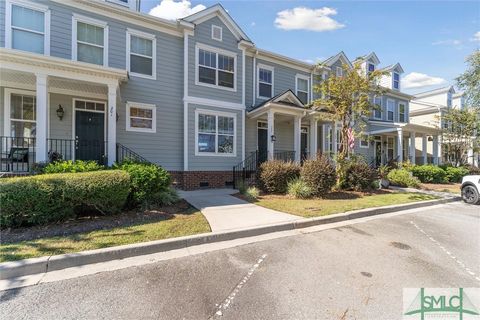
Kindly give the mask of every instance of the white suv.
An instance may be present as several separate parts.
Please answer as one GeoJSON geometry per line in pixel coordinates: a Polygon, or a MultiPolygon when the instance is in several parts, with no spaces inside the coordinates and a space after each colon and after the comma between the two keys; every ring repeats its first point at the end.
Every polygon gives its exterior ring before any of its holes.
{"type": "Polygon", "coordinates": [[[464,201],[465,202],[471,204],[476,204],[480,203],[480,175],[469,175],[464,177],[463,176],[461,188],[462,197],[464,201]]]}

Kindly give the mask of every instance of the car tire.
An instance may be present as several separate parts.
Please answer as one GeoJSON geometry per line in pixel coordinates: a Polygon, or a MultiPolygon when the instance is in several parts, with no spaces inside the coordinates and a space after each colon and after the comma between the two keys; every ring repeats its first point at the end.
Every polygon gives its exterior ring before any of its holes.
{"type": "Polygon", "coordinates": [[[469,185],[462,187],[462,198],[464,201],[465,202],[469,204],[478,204],[480,201],[480,196],[478,191],[475,186],[469,185]]]}

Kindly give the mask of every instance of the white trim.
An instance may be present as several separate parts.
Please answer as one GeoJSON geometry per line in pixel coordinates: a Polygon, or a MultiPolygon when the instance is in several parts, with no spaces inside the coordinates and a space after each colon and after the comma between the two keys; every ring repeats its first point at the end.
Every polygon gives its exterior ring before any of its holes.
{"type": "MultiPolygon", "coordinates": [[[[26,95],[32,96],[36,98],[36,90],[21,90],[13,88],[5,88],[4,91],[4,136],[10,137],[11,118],[10,116],[11,114],[11,95],[13,94],[26,95]]],[[[31,122],[36,123],[36,120],[28,120],[24,122],[31,122]]],[[[35,119],[37,118],[35,114],[35,119]]],[[[36,113],[36,108],[35,111],[36,113]]]]}
{"type": "Polygon", "coordinates": [[[258,130],[267,130],[267,147],[268,145],[268,121],[262,120],[257,120],[256,123],[256,133],[255,137],[256,145],[256,149],[254,150],[259,150],[258,137],[258,130]],[[261,123],[263,123],[267,125],[267,126],[263,128],[264,127],[259,127],[260,122],[261,123]]]}
{"type": "Polygon", "coordinates": [[[44,12],[44,33],[35,32],[31,30],[24,30],[26,31],[39,34],[43,34],[44,38],[44,51],[43,55],[50,56],[50,41],[51,13],[48,6],[43,5],[33,2],[25,0],[7,0],[5,4],[5,47],[11,49],[12,49],[12,42],[13,38],[12,33],[12,27],[11,23],[12,19],[12,5],[24,7],[32,10],[44,12]]]}
{"type": "MultiPolygon", "coordinates": [[[[79,21],[83,23],[100,27],[104,29],[104,33],[103,46],[98,46],[94,44],[87,44],[89,45],[98,47],[102,47],[103,51],[103,66],[108,67],[108,54],[109,50],[108,49],[109,45],[108,43],[109,38],[108,36],[109,32],[109,28],[107,23],[103,21],[98,20],[88,17],[80,15],[74,13],[72,17],[72,61],[78,61],[78,53],[77,48],[78,44],[77,35],[77,26],[79,21]]],[[[83,63],[88,63],[87,61],[83,63]]]]}
{"type": "Polygon", "coordinates": [[[203,156],[236,157],[237,139],[237,114],[235,113],[226,112],[211,110],[197,108],[195,111],[195,156],[203,156]],[[215,145],[215,152],[198,152],[198,139],[199,131],[198,126],[199,114],[211,115],[216,117],[215,145]],[[233,143],[233,153],[218,153],[218,116],[229,117],[233,118],[234,122],[233,143]]]}
{"type": "Polygon", "coordinates": [[[184,58],[183,56],[184,64],[184,68],[183,81],[184,87],[183,110],[183,170],[188,172],[188,111],[188,104],[187,100],[188,94],[188,74],[189,70],[188,65],[189,43],[189,33],[186,29],[184,32],[184,58]]]}
{"type": "Polygon", "coordinates": [[[395,100],[387,98],[386,115],[386,119],[387,121],[395,121],[395,100]],[[390,120],[389,117],[389,112],[392,112],[392,119],[390,120]],[[390,111],[390,107],[389,102],[392,102],[391,107],[392,107],[390,111]]]}
{"type": "Polygon", "coordinates": [[[336,70],[336,74],[335,72],[336,77],[343,77],[343,68],[338,66],[337,66],[335,70],[336,70]]]}
{"type": "MultiPolygon", "coordinates": [[[[256,80],[257,78],[256,85],[256,93],[257,91],[256,98],[259,99],[264,99],[264,100],[272,98],[274,95],[274,67],[272,66],[267,65],[259,63],[258,63],[256,67],[256,80]],[[271,91],[271,95],[270,97],[266,97],[260,96],[260,89],[259,91],[260,83],[260,69],[268,70],[271,71],[272,75],[271,91]]],[[[265,82],[265,84],[269,84],[267,83],[265,82]]]]}
{"type": "Polygon", "coordinates": [[[400,73],[395,71],[392,71],[392,90],[399,91],[400,91],[400,87],[401,83],[400,85],[401,80],[400,77],[400,73]],[[399,75],[398,76],[398,88],[395,88],[395,84],[394,86],[396,80],[395,79],[395,74],[399,75]]]}
{"type": "Polygon", "coordinates": [[[373,115],[373,119],[378,120],[382,120],[383,116],[383,100],[381,96],[379,97],[374,97],[373,100],[374,105],[376,105],[376,101],[374,100],[379,99],[380,101],[380,105],[379,103],[380,109],[380,117],[376,117],[375,112],[378,110],[374,110],[373,115]]]}
{"type": "Polygon", "coordinates": [[[397,104],[398,114],[398,122],[404,123],[408,122],[407,119],[407,107],[405,102],[400,101],[399,100],[397,104]],[[400,105],[403,105],[404,107],[404,113],[403,111],[404,118],[402,122],[401,119],[401,118],[400,105]]]}
{"type": "MultiPolygon", "coordinates": [[[[246,53],[247,55],[252,57],[257,56],[258,59],[266,63],[272,63],[287,67],[295,70],[301,72],[310,73],[316,66],[285,56],[272,52],[264,50],[259,48],[254,47],[246,53]]],[[[329,67],[321,67],[325,69],[329,69],[329,67]]]]}
{"type": "MultiPolygon", "coordinates": [[[[297,96],[298,98],[298,81],[299,79],[306,80],[307,82],[307,102],[305,103],[309,103],[311,101],[310,98],[310,89],[311,85],[310,81],[310,77],[300,74],[297,73],[295,77],[295,93],[297,96]]],[[[304,92],[306,91],[301,91],[304,92]]]]}
{"type": "Polygon", "coordinates": [[[154,104],[136,103],[138,102],[127,101],[126,106],[126,131],[136,132],[151,133],[156,133],[156,114],[157,112],[156,105],[154,104]],[[131,114],[130,114],[132,106],[134,108],[153,110],[152,111],[152,128],[142,128],[132,127],[130,122],[131,118],[131,114]]]}
{"type": "Polygon", "coordinates": [[[156,56],[157,48],[156,43],[156,39],[155,35],[128,28],[127,27],[126,36],[126,62],[127,70],[131,76],[149,79],[156,80],[156,76],[157,72],[156,65],[157,58],[156,56]],[[152,59],[152,75],[149,75],[132,72],[130,69],[131,67],[131,54],[147,58],[152,59]],[[131,49],[131,37],[132,35],[140,38],[152,41],[152,55],[151,57],[129,52],[131,49]]]}
{"type": "Polygon", "coordinates": [[[124,6],[128,8],[135,9],[133,8],[132,8],[130,3],[131,1],[132,0],[127,0],[127,2],[126,2],[119,0],[105,0],[106,2],[111,3],[117,4],[123,6],[124,6]]]}
{"type": "Polygon", "coordinates": [[[242,49],[242,105],[245,106],[246,96],[246,90],[245,86],[246,80],[246,72],[245,53],[245,49],[242,49]]]}
{"type": "Polygon", "coordinates": [[[241,114],[242,120],[242,161],[246,160],[245,159],[245,154],[246,156],[245,149],[246,149],[245,142],[245,121],[246,123],[245,116],[245,110],[240,111],[243,113],[241,114]]]}
{"type": "Polygon", "coordinates": [[[212,24],[211,29],[211,38],[214,40],[219,41],[221,42],[223,38],[223,28],[219,26],[215,25],[212,24]],[[220,36],[219,38],[215,37],[215,30],[219,30],[220,34],[220,36]]]}
{"type": "Polygon", "coordinates": [[[237,53],[221,49],[204,44],[198,42],[195,47],[195,85],[208,87],[218,89],[234,92],[238,91],[237,90],[237,53]],[[216,72],[215,85],[201,82],[199,80],[199,50],[203,50],[211,52],[216,54],[216,66],[215,68],[216,72]],[[234,59],[233,84],[233,88],[226,87],[218,85],[218,71],[226,72],[230,72],[228,71],[219,69],[218,64],[218,58],[219,54],[224,55],[230,57],[234,59]]]}
{"type": "Polygon", "coordinates": [[[245,110],[245,106],[239,103],[235,103],[218,100],[189,96],[186,96],[184,99],[185,102],[189,103],[202,105],[216,107],[227,109],[241,110],[245,110]]]}

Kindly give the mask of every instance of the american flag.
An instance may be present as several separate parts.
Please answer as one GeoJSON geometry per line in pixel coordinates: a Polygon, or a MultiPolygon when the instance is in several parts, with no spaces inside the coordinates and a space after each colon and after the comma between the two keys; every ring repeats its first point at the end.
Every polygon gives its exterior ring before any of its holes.
{"type": "Polygon", "coordinates": [[[347,131],[348,145],[351,150],[353,150],[355,145],[355,139],[353,130],[350,126],[347,131]]]}

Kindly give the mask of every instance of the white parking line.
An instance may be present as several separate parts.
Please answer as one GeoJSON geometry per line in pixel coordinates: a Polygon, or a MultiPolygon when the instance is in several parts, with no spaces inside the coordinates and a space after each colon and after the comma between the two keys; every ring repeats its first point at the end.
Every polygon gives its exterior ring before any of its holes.
{"type": "Polygon", "coordinates": [[[456,257],[448,250],[435,239],[427,233],[413,221],[410,221],[410,225],[411,224],[419,231],[423,234],[434,243],[444,252],[451,258],[463,269],[470,275],[474,277],[476,280],[480,282],[480,276],[476,275],[471,269],[467,267],[465,263],[464,263],[456,257]]]}

